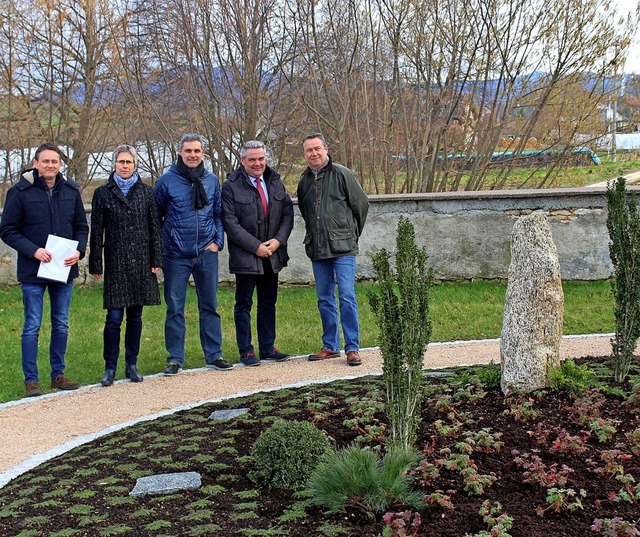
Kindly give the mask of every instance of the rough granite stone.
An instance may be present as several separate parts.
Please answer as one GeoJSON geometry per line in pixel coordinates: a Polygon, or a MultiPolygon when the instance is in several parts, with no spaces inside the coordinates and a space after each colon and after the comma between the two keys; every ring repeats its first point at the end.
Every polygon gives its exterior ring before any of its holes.
{"type": "Polygon", "coordinates": [[[558,255],[546,216],[541,213],[532,213],[517,220],[512,233],[511,254],[500,347],[502,371],[501,387],[504,393],[513,388],[526,393],[548,386],[547,371],[549,365],[559,366],[560,358],[559,351],[563,325],[564,301],[558,255]]]}
{"type": "Polygon", "coordinates": [[[179,473],[160,474],[137,479],[136,484],[130,493],[130,496],[139,496],[168,494],[184,490],[198,489],[201,485],[201,475],[196,472],[183,472],[179,473]]]}
{"type": "Polygon", "coordinates": [[[209,419],[221,421],[228,421],[245,414],[249,412],[250,408],[241,408],[237,409],[233,409],[214,411],[209,415],[209,419]]]}

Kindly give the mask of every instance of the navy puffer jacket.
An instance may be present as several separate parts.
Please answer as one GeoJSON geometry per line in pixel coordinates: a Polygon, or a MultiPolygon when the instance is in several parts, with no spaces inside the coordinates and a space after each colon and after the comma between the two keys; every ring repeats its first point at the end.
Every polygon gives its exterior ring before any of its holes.
{"type": "Polygon", "coordinates": [[[194,258],[201,254],[207,247],[214,243],[222,250],[224,243],[224,236],[221,215],[221,192],[218,177],[206,169],[202,179],[208,199],[208,204],[201,209],[194,209],[194,194],[191,181],[179,173],[177,166],[173,164],[157,181],[154,190],[154,194],[162,224],[163,249],[165,258],[194,258]]]}

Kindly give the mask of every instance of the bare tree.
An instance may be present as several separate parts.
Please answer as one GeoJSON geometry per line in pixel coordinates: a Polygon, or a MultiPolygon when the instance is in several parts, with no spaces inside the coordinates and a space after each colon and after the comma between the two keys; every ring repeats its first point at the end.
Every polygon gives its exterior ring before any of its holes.
{"type": "MultiPolygon", "coordinates": [[[[166,3],[156,0],[147,19],[151,20],[149,34],[155,56],[153,69],[164,88],[172,87],[157,97],[164,106],[164,117],[173,117],[163,128],[162,138],[175,140],[185,130],[198,130],[207,137],[214,170],[220,175],[230,171],[237,161],[236,157],[239,146],[244,140],[262,136],[268,143],[270,135],[266,125],[270,126],[279,100],[276,96],[281,89],[282,81],[279,58],[284,54],[281,35],[286,24],[277,20],[278,9],[275,0],[253,0],[231,3],[215,0],[181,1],[166,3]]],[[[142,102],[148,80],[136,73],[132,79],[142,102]]]]}
{"type": "Polygon", "coordinates": [[[109,29],[114,53],[108,59],[109,68],[115,76],[117,91],[109,122],[119,143],[127,142],[138,146],[140,159],[139,169],[143,176],[148,176],[152,183],[176,157],[175,143],[186,123],[184,93],[176,83],[176,74],[164,66],[164,49],[172,47],[167,41],[171,34],[167,21],[172,8],[167,1],[123,0],[114,6],[118,14],[109,29]]]}
{"type": "Polygon", "coordinates": [[[109,37],[105,31],[105,21],[112,17],[108,0],[63,1],[54,4],[31,0],[25,0],[21,4],[19,13],[13,21],[19,38],[15,41],[27,86],[21,86],[32,106],[36,107],[32,125],[32,139],[47,139],[59,143],[66,151],[66,173],[76,179],[83,186],[90,181],[95,170],[89,168],[89,153],[103,151],[106,144],[103,119],[111,100],[110,90],[114,87],[108,72],[104,67],[104,59],[110,52],[108,47],[109,37]]]}
{"type": "Polygon", "coordinates": [[[298,67],[289,82],[296,88],[306,112],[303,123],[305,131],[319,130],[323,132],[336,152],[333,156],[348,165],[358,167],[362,164],[353,160],[360,142],[354,134],[358,131],[357,126],[361,113],[365,113],[360,98],[366,73],[366,62],[365,27],[367,18],[361,3],[355,0],[342,1],[329,0],[325,2],[297,2],[295,14],[299,31],[298,52],[298,67]]]}
{"type": "Polygon", "coordinates": [[[175,157],[175,143],[182,133],[196,130],[207,136],[212,167],[221,177],[237,165],[238,148],[246,139],[260,138],[268,145],[272,159],[287,176],[301,169],[299,140],[312,129],[325,132],[335,159],[355,169],[364,187],[371,192],[419,192],[550,185],[563,163],[573,159],[573,149],[603,133],[602,108],[614,90],[611,83],[638,23],[637,16],[616,21],[610,0],[440,0],[434,3],[415,0],[236,0],[61,0],[55,4],[41,0],[0,0],[2,23],[0,34],[0,94],[3,98],[0,134],[0,150],[21,152],[24,164],[30,160],[29,148],[48,137],[68,149],[67,171],[85,184],[97,171],[98,161],[89,157],[124,141],[138,145],[143,156],[142,169],[154,180],[175,157]],[[553,160],[544,162],[545,172],[516,180],[515,168],[531,160],[528,149],[553,151],[553,160]]]}

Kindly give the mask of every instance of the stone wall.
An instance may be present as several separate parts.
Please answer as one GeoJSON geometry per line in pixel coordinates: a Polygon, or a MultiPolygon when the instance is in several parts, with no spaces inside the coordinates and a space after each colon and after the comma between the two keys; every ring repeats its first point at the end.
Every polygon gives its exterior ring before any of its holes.
{"type": "MultiPolygon", "coordinates": [[[[557,246],[563,280],[601,280],[611,276],[612,268],[608,250],[609,239],[606,224],[606,203],[605,190],[601,188],[575,189],[488,191],[376,196],[370,196],[371,207],[360,245],[358,264],[358,278],[363,279],[373,278],[373,272],[370,254],[382,248],[394,250],[397,221],[401,215],[415,223],[417,244],[426,246],[436,280],[455,281],[477,279],[506,279],[510,262],[510,237],[516,217],[536,211],[541,211],[548,215],[554,241],[557,246]]],[[[313,280],[310,262],[303,251],[304,225],[296,206],[295,223],[289,246],[291,264],[281,273],[281,282],[293,284],[307,284],[313,280]]],[[[0,241],[0,283],[15,283],[15,252],[0,241]]],[[[233,276],[228,273],[228,262],[226,248],[220,257],[220,281],[233,282],[233,276]]],[[[82,274],[76,283],[91,282],[93,278],[87,277],[86,262],[81,263],[82,274]]]]}

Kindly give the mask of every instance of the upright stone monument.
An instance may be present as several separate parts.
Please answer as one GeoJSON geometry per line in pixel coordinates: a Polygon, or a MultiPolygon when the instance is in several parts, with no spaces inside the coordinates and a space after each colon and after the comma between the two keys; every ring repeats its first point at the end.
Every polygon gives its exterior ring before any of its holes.
{"type": "Polygon", "coordinates": [[[546,215],[542,213],[532,213],[518,219],[513,228],[511,243],[511,261],[508,274],[508,281],[500,346],[502,371],[501,386],[504,393],[511,389],[527,393],[547,386],[547,369],[550,364],[558,368],[560,361],[559,352],[563,326],[564,300],[558,256],[546,215]]]}

